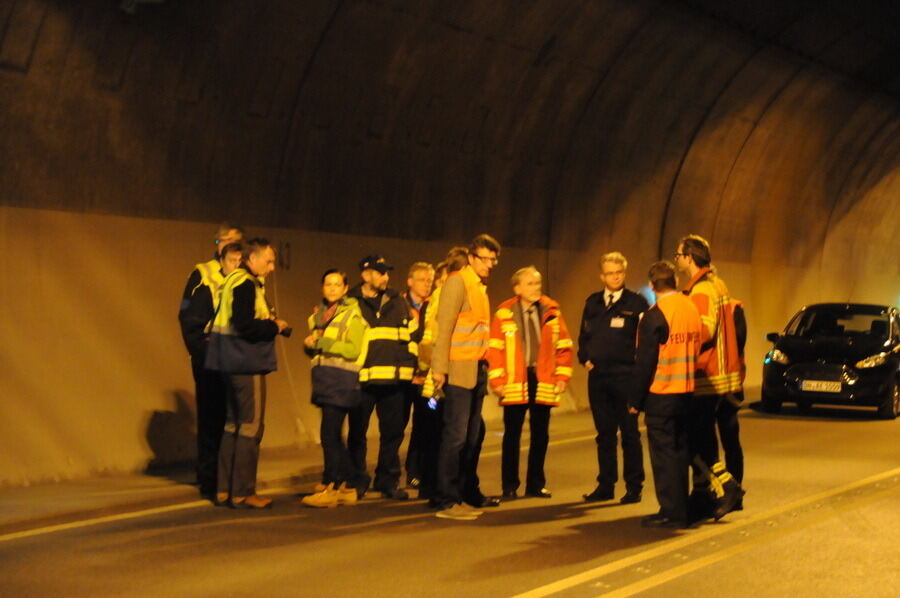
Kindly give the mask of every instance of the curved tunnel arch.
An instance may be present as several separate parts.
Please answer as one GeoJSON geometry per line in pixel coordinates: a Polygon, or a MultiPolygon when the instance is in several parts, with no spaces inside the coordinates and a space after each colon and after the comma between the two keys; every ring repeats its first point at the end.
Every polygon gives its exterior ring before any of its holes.
{"type": "MultiPolygon", "coordinates": [[[[140,353],[111,328],[151,333],[154,322],[128,306],[147,304],[146,312],[164,313],[182,283],[182,272],[156,272],[160,241],[196,234],[225,216],[279,237],[305,269],[324,267],[333,253],[351,267],[354,255],[374,249],[436,257],[447,247],[486,229],[505,243],[504,269],[535,261],[547,270],[546,282],[575,325],[583,298],[595,288],[596,255],[614,247],[629,255],[634,286],[650,261],[669,254],[680,235],[694,231],[710,238],[715,259],[736,294],[748,303],[753,331],[775,330],[798,305],[822,299],[897,302],[900,288],[900,140],[900,81],[891,52],[899,10],[889,2],[755,2],[616,0],[542,2],[383,0],[165,2],[126,17],[105,0],[0,0],[0,103],[0,236],[13,264],[34,258],[38,266],[23,274],[27,300],[4,290],[3,328],[13,331],[1,357],[13,366],[2,395],[31,400],[27,421],[78,441],[77,464],[67,463],[62,442],[47,447],[11,429],[8,453],[34,452],[22,462],[42,475],[129,465],[146,450],[119,424],[125,413],[157,406],[168,389],[187,385],[183,363],[161,355],[180,355],[176,330],[147,344],[161,361],[152,381],[130,360],[140,353]],[[83,422],[64,432],[61,420],[78,419],[82,401],[95,391],[94,381],[83,377],[99,359],[108,359],[119,406],[104,425],[122,429],[120,455],[112,456],[87,439],[97,426],[83,422]],[[76,308],[59,309],[63,284],[73,279],[86,282],[70,300],[94,302],[103,283],[111,310],[78,321],[76,308]],[[74,390],[34,375],[36,361],[73,359],[60,369],[75,379],[74,390]],[[61,332],[69,342],[93,334],[99,339],[74,355],[40,344],[61,332]],[[73,246],[92,263],[69,271],[73,246]],[[129,289],[128,280],[145,267],[154,275],[129,289]]],[[[311,274],[281,278],[283,311],[302,313],[314,298],[311,274]]],[[[309,415],[304,407],[290,407],[273,421],[272,442],[285,444],[309,415]]],[[[198,241],[163,250],[164,259],[208,248],[198,241]]],[[[491,288],[497,299],[509,292],[501,275],[491,288]]],[[[297,375],[290,392],[302,397],[307,382],[297,375]]],[[[754,336],[750,352],[757,357],[767,348],[754,336]]]]}

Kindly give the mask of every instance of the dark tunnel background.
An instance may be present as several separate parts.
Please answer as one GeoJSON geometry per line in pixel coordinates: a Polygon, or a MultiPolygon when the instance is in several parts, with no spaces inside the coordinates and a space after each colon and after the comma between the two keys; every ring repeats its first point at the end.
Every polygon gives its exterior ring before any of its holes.
{"type": "MultiPolygon", "coordinates": [[[[722,276],[748,305],[754,337],[748,383],[758,383],[763,333],[778,329],[800,305],[826,299],[897,304],[900,288],[900,179],[900,70],[896,65],[900,11],[896,2],[564,0],[206,1],[172,0],[125,15],[114,1],[0,0],[0,228],[7,256],[3,289],[3,394],[10,430],[1,436],[0,484],[129,468],[152,457],[145,439],[146,420],[191,385],[173,313],[190,266],[203,259],[214,222],[229,219],[275,238],[282,250],[279,310],[300,325],[316,297],[317,273],[331,264],[351,269],[360,256],[377,249],[403,268],[415,259],[439,260],[446,248],[488,230],[508,248],[491,292],[495,304],[510,294],[505,276],[532,261],[545,271],[547,285],[577,328],[582,299],[595,288],[596,257],[610,248],[626,252],[631,262],[630,286],[640,285],[650,260],[670,256],[680,235],[696,231],[709,239],[722,276]]],[[[287,346],[274,388],[286,397],[270,418],[267,445],[315,441],[315,412],[308,406],[306,365],[296,347],[287,346]]],[[[570,406],[582,405],[583,383],[575,379],[570,406]]]]}

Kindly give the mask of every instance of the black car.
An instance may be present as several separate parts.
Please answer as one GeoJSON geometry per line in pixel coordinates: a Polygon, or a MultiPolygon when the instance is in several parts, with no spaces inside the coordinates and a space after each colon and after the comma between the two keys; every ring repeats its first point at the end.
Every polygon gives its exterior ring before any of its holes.
{"type": "Polygon", "coordinates": [[[885,419],[895,419],[900,411],[900,396],[897,389],[900,384],[900,317],[896,308],[881,305],[824,303],[803,307],[790,321],[783,333],[769,333],[766,338],[775,344],[764,359],[762,391],[762,407],[768,412],[779,412],[783,402],[795,402],[801,411],[808,411],[812,403],[877,407],[878,416],[885,419]]]}

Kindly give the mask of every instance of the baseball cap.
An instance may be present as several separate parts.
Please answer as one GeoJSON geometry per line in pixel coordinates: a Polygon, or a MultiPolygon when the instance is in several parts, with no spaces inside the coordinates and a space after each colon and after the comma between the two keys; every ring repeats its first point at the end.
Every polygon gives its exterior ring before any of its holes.
{"type": "Polygon", "coordinates": [[[371,255],[362,259],[359,263],[359,267],[360,271],[371,269],[375,270],[383,274],[393,269],[393,266],[389,265],[381,255],[371,255]]]}

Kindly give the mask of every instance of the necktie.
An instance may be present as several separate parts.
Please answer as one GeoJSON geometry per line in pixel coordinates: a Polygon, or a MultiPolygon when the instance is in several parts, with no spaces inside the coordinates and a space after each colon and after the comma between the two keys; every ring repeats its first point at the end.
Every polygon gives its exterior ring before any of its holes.
{"type": "Polygon", "coordinates": [[[536,362],[539,345],[539,339],[535,319],[535,310],[533,306],[526,311],[525,323],[528,333],[528,343],[527,366],[534,366],[536,362]]]}
{"type": "Polygon", "coordinates": [[[606,303],[607,308],[608,308],[612,307],[614,298],[612,293],[611,293],[607,295],[607,305],[606,303]]]}

